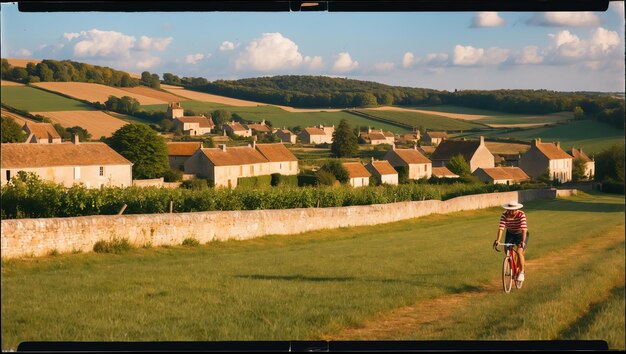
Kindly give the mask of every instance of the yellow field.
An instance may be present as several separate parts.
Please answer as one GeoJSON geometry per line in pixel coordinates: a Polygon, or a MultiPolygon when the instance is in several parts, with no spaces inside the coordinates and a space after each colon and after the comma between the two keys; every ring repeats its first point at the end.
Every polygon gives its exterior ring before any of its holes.
{"type": "Polygon", "coordinates": [[[36,122],[30,119],[15,113],[3,109],[1,110],[0,111],[0,115],[3,117],[12,117],[16,123],[22,126],[27,122],[32,123],[36,123],[36,122]]]}
{"type": "Polygon", "coordinates": [[[42,60],[36,59],[28,59],[10,58],[6,58],[8,62],[11,66],[17,67],[21,67],[25,68],[27,64],[31,62],[35,64],[39,64],[42,60]]]}
{"type": "Polygon", "coordinates": [[[514,143],[492,142],[487,141],[485,144],[489,151],[493,154],[516,154],[521,151],[526,152],[530,147],[530,145],[518,144],[514,143]]]}
{"type": "Polygon", "coordinates": [[[10,81],[0,80],[0,86],[26,86],[23,84],[19,83],[10,81]]]}
{"type": "Polygon", "coordinates": [[[31,85],[48,90],[61,93],[71,97],[92,102],[98,102],[105,103],[110,95],[118,97],[128,96],[136,98],[141,105],[164,104],[166,101],[134,93],[117,88],[93,83],[71,82],[43,82],[33,84],[31,85]]]}
{"type": "Polygon", "coordinates": [[[170,93],[157,90],[144,86],[139,86],[130,88],[129,87],[121,88],[123,90],[131,93],[148,97],[168,102],[178,102],[184,99],[183,97],[180,97],[170,93]]]}
{"type": "Polygon", "coordinates": [[[437,115],[446,117],[450,118],[466,120],[476,120],[488,117],[490,116],[484,115],[462,114],[456,113],[440,112],[423,110],[404,108],[388,106],[381,106],[383,107],[370,108],[366,108],[372,110],[384,110],[399,111],[418,112],[433,115],[437,115]]]}
{"type": "Polygon", "coordinates": [[[61,124],[63,127],[67,128],[75,126],[79,126],[87,130],[92,135],[92,139],[96,140],[103,136],[108,137],[112,135],[116,130],[129,123],[109,115],[101,111],[58,111],[54,112],[32,112],[32,114],[38,114],[50,118],[53,122],[61,124]]]}

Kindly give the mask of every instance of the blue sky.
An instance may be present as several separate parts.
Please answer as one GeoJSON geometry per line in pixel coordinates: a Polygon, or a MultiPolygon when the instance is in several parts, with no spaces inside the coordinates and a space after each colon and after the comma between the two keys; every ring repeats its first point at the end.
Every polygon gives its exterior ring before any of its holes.
{"type": "Polygon", "coordinates": [[[612,2],[606,12],[555,12],[533,13],[524,12],[356,13],[303,12],[261,13],[186,12],[120,13],[85,12],[81,13],[19,13],[16,4],[3,3],[1,9],[1,56],[5,58],[68,59],[138,73],[146,70],[161,75],[168,72],[181,76],[200,76],[212,80],[292,74],[338,76],[402,86],[420,87],[449,90],[460,89],[546,89],[564,91],[624,91],[624,2],[612,2]]]}

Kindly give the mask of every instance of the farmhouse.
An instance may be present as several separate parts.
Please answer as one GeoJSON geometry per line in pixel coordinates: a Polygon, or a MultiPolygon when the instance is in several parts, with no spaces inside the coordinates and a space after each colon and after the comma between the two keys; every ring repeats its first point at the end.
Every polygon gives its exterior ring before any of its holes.
{"type": "Polygon", "coordinates": [[[446,167],[433,167],[432,170],[432,175],[433,177],[442,178],[459,178],[459,175],[456,174],[452,172],[446,167]]]}
{"type": "Polygon", "coordinates": [[[442,141],[447,139],[448,137],[446,132],[439,132],[427,131],[422,138],[422,140],[426,143],[430,144],[433,146],[438,146],[442,141]]]}
{"type": "Polygon", "coordinates": [[[230,135],[235,135],[245,137],[251,137],[252,135],[252,130],[243,126],[243,125],[237,122],[231,121],[232,122],[224,123],[223,128],[224,132],[229,134],[230,135]]]}
{"type": "Polygon", "coordinates": [[[385,160],[375,161],[373,156],[371,162],[364,167],[383,184],[398,185],[398,173],[389,162],[385,160]]]}
{"type": "Polygon", "coordinates": [[[573,158],[560,148],[560,142],[550,143],[542,143],[538,137],[532,141],[530,149],[523,154],[519,161],[519,167],[529,176],[536,179],[548,171],[549,171],[551,180],[557,180],[561,182],[571,181],[572,163],[573,158]]]}
{"type": "Polygon", "coordinates": [[[399,141],[405,143],[416,143],[420,140],[421,136],[420,132],[418,131],[414,131],[414,132],[407,134],[403,134],[399,135],[399,141]]]}
{"type": "Polygon", "coordinates": [[[204,116],[184,116],[175,118],[173,122],[177,129],[182,130],[185,135],[195,136],[198,135],[202,135],[210,133],[214,127],[212,120],[204,116]]]}
{"type": "Polygon", "coordinates": [[[171,119],[175,119],[184,116],[184,110],[181,106],[179,102],[172,102],[168,104],[168,106],[166,116],[171,119]]]}
{"type": "Polygon", "coordinates": [[[371,175],[369,171],[359,162],[346,162],[342,163],[343,167],[348,171],[349,179],[349,184],[353,187],[360,187],[369,185],[369,178],[371,175]]]}
{"type": "Polygon", "coordinates": [[[334,131],[334,127],[325,127],[321,126],[319,127],[308,127],[303,130],[299,135],[302,142],[306,144],[321,144],[325,143],[332,144],[332,134],[334,131]]]}
{"type": "Polygon", "coordinates": [[[493,154],[488,150],[484,142],[484,137],[481,136],[479,141],[457,140],[443,140],[437,147],[430,157],[434,167],[445,167],[450,159],[455,156],[461,154],[470,166],[470,172],[474,172],[478,168],[491,168],[495,167],[495,162],[493,154]]]}
{"type": "Polygon", "coordinates": [[[435,147],[433,146],[426,145],[422,146],[418,146],[417,149],[418,151],[426,156],[431,156],[434,151],[435,151],[435,147]]]}
{"type": "Polygon", "coordinates": [[[40,144],[18,143],[2,144],[1,176],[2,186],[20,171],[32,172],[38,175],[41,179],[51,181],[69,187],[75,184],[83,184],[88,188],[98,188],[102,186],[111,186],[126,187],[132,185],[132,163],[105,144],[100,142],[80,143],[76,135],[72,142],[51,144],[40,144]]]}
{"type": "Polygon", "coordinates": [[[270,126],[266,125],[265,120],[260,121],[262,122],[256,123],[251,123],[246,125],[247,128],[250,129],[252,134],[255,135],[263,134],[264,135],[269,135],[271,132],[270,126]]]}
{"type": "Polygon", "coordinates": [[[595,162],[593,158],[589,158],[582,150],[583,149],[577,149],[573,148],[567,153],[575,159],[580,158],[585,161],[585,175],[587,179],[592,179],[595,175],[595,162]]]}
{"type": "Polygon", "coordinates": [[[289,143],[294,144],[296,143],[297,135],[288,130],[283,127],[283,129],[279,129],[274,132],[274,136],[275,135],[279,138],[280,138],[283,143],[289,143]]]}
{"type": "Polygon", "coordinates": [[[384,134],[376,132],[370,132],[366,133],[362,131],[359,135],[359,141],[360,141],[366,144],[376,145],[388,143],[386,138],[384,134]]]}
{"type": "Polygon", "coordinates": [[[61,137],[56,130],[52,124],[48,123],[32,123],[26,122],[22,128],[26,132],[27,136],[26,143],[47,144],[57,143],[61,143],[62,141],[61,137]]]}
{"type": "Polygon", "coordinates": [[[264,144],[257,144],[253,141],[252,147],[256,149],[268,161],[269,167],[269,174],[278,173],[285,175],[295,175],[299,173],[298,160],[282,143],[264,144]]]}
{"type": "Polygon", "coordinates": [[[400,167],[404,166],[408,167],[408,178],[411,179],[430,178],[432,174],[432,165],[431,161],[419,152],[415,146],[413,149],[397,149],[394,144],[391,150],[388,151],[384,157],[393,167],[400,167]]]}
{"type": "Polygon", "coordinates": [[[495,167],[493,168],[479,168],[472,174],[481,180],[489,183],[496,184],[515,184],[531,180],[530,177],[522,170],[518,167],[495,167]]]}
{"type": "Polygon", "coordinates": [[[184,164],[196,151],[202,147],[202,142],[167,142],[169,164],[171,169],[184,171],[184,164]]]}

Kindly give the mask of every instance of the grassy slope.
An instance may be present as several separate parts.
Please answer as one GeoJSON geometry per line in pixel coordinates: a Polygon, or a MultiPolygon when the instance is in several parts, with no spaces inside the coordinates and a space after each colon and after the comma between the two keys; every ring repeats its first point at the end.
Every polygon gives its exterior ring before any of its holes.
{"type": "Polygon", "coordinates": [[[57,95],[41,90],[29,87],[3,87],[1,99],[3,103],[18,109],[31,112],[52,111],[87,110],[94,110],[93,108],[80,102],[57,95]]]}
{"type": "Polygon", "coordinates": [[[476,122],[486,124],[517,124],[546,123],[552,123],[564,120],[573,119],[573,112],[563,112],[543,115],[523,114],[517,114],[502,112],[451,105],[441,105],[439,106],[416,106],[413,108],[417,109],[438,112],[479,115],[485,115],[490,117],[487,117],[473,121],[476,122]]]}
{"type": "Polygon", "coordinates": [[[379,110],[361,110],[361,112],[374,116],[406,124],[417,127],[422,126],[426,129],[431,130],[469,130],[475,128],[483,129],[488,128],[481,124],[477,124],[473,122],[433,115],[426,114],[418,112],[393,111],[379,110]]]}
{"type": "MultiPolygon", "coordinates": [[[[26,340],[141,341],[170,340],[282,340],[315,339],[346,326],[354,326],[377,314],[438,296],[475,289],[500,276],[501,256],[490,249],[500,208],[493,208],[452,215],[439,215],[384,225],[318,231],[292,236],[271,236],[253,240],[213,243],[195,248],[179,247],[139,249],[125,255],[95,254],[65,255],[2,262],[2,349],[9,349],[26,340]]],[[[578,242],[620,225],[623,231],[624,198],[603,195],[593,198],[582,196],[561,200],[535,201],[524,203],[532,233],[528,257],[529,261],[557,250],[565,243],[578,242]]],[[[490,308],[510,309],[522,304],[531,305],[544,316],[540,322],[533,310],[515,321],[526,324],[525,339],[539,339],[546,334],[531,331],[534,326],[558,316],[548,309],[577,302],[568,287],[553,287],[547,295],[529,287],[506,296],[500,292],[490,295],[490,308]]],[[[502,313],[490,314],[479,312],[485,307],[471,306],[463,319],[475,317],[476,321],[461,324],[448,334],[447,338],[484,333],[483,338],[509,339],[508,332],[491,330],[504,318],[502,313]]],[[[606,287],[602,272],[583,270],[621,265],[623,274],[624,253],[622,248],[598,257],[573,275],[575,283],[606,287]]],[[[623,312],[617,313],[606,306],[623,301],[623,293],[599,308],[600,324],[583,328],[584,335],[607,335],[603,316],[613,323],[623,322],[623,312]]],[[[596,303],[607,296],[604,292],[593,292],[594,286],[587,286],[586,295],[575,308],[584,308],[587,301],[596,303]]],[[[555,333],[579,338],[568,322],[550,323],[555,333]]],[[[611,335],[624,338],[623,327],[610,327],[611,335]]]]}

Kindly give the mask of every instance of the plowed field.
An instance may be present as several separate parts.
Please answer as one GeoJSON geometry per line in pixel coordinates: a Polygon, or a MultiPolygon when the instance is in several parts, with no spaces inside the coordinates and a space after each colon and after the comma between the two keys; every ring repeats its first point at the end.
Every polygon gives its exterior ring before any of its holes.
{"type": "Polygon", "coordinates": [[[49,118],[53,121],[67,128],[75,126],[79,126],[87,130],[92,135],[92,139],[96,140],[103,136],[108,137],[112,135],[116,130],[129,123],[120,119],[111,116],[101,111],[59,111],[57,112],[35,112],[32,114],[38,114],[49,118]]]}

